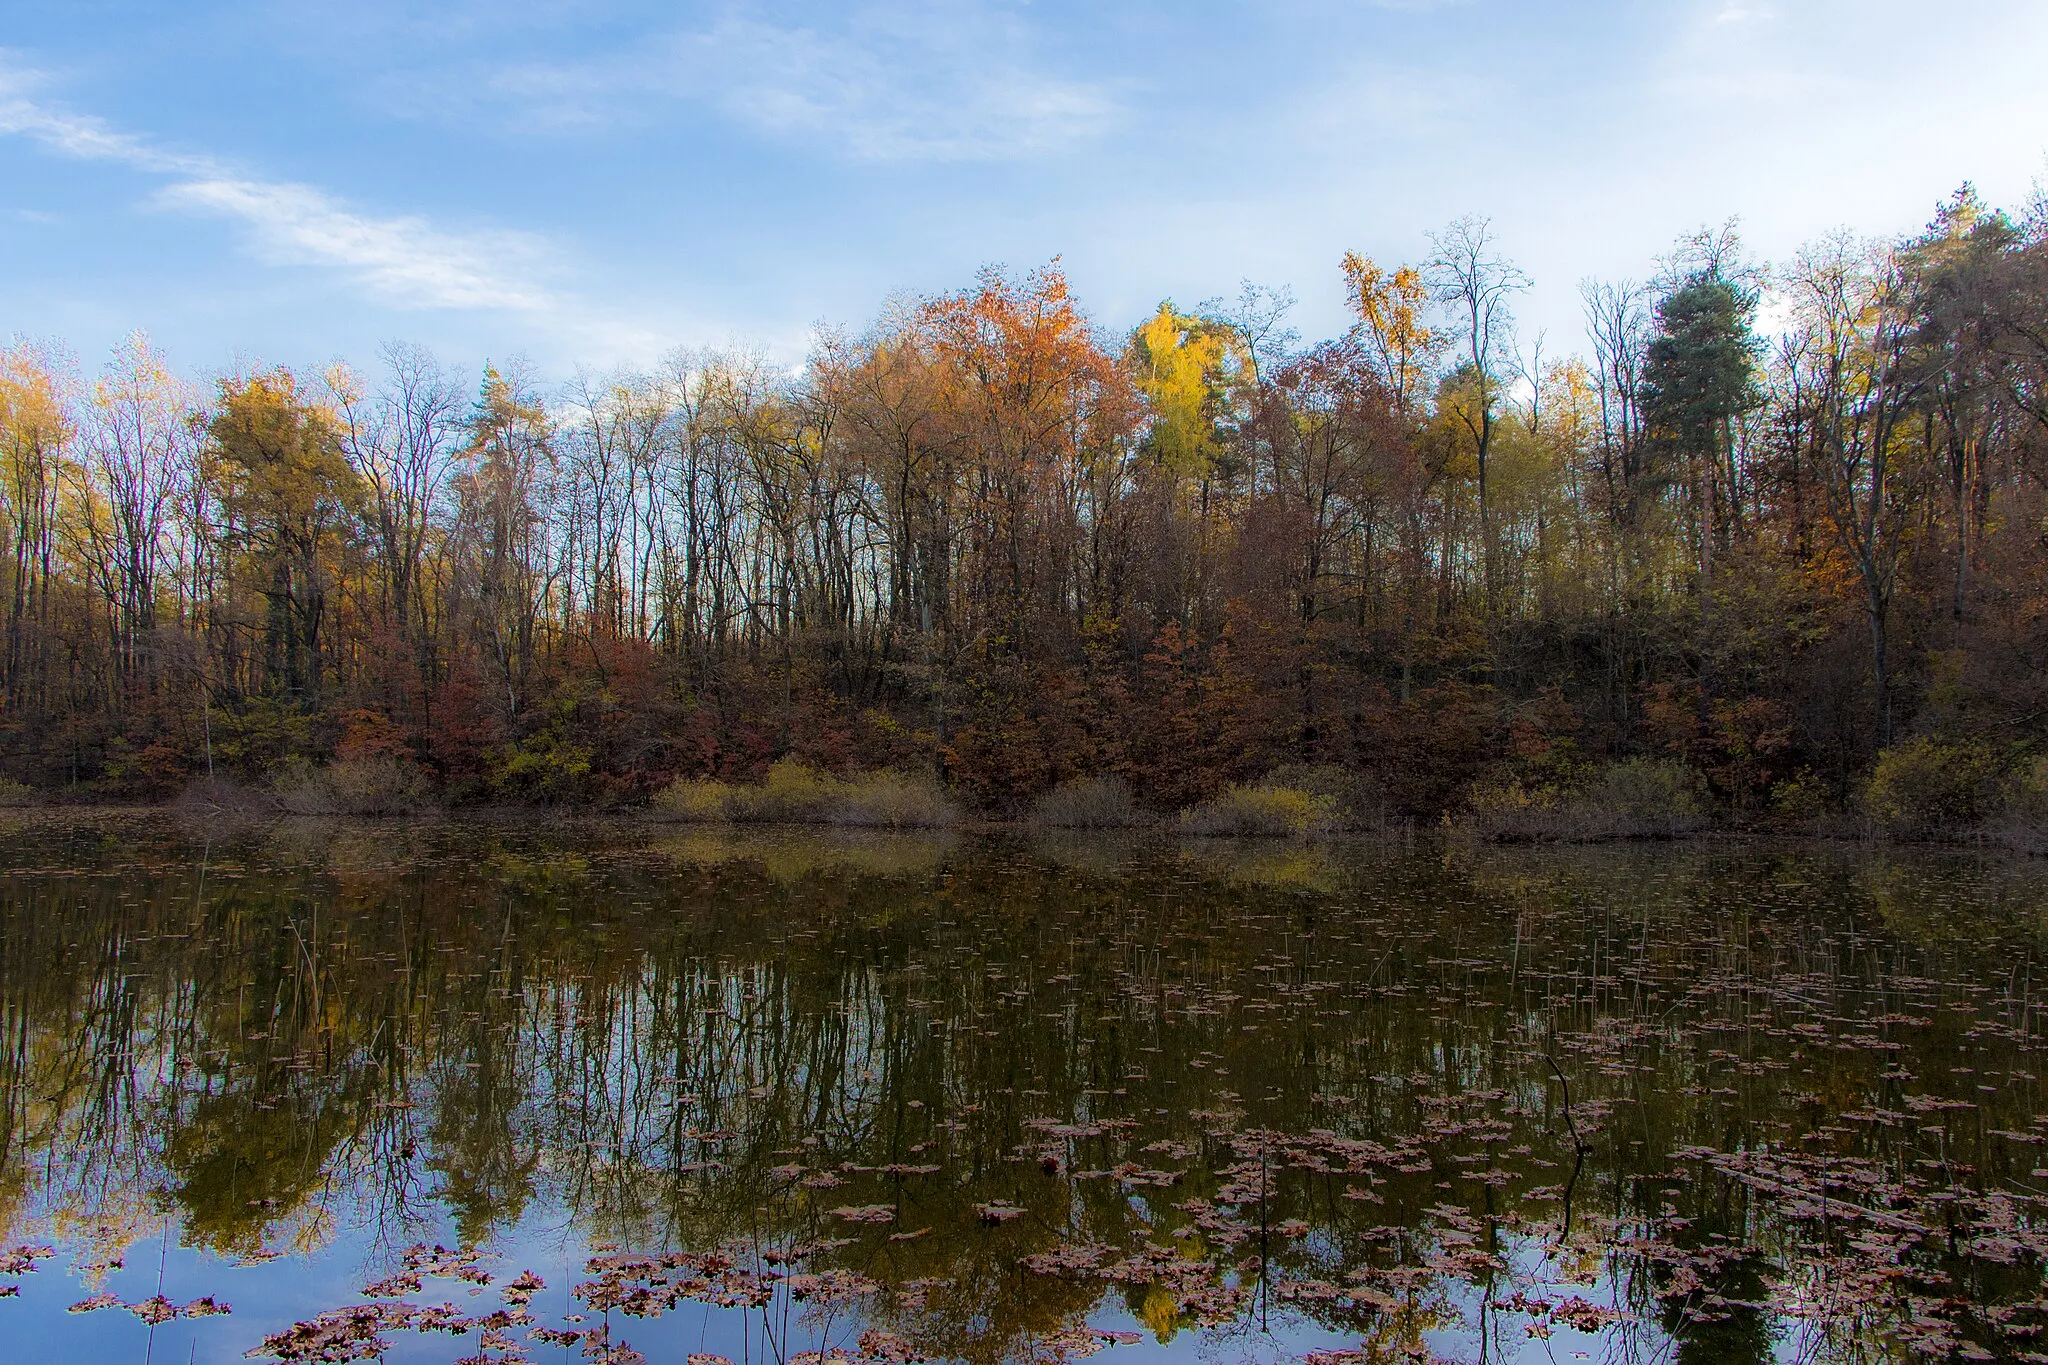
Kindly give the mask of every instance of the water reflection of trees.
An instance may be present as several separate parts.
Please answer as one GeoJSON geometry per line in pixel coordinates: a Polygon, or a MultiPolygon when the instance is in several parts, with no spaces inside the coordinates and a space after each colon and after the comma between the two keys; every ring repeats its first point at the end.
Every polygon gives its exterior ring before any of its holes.
{"type": "MultiPolygon", "coordinates": [[[[339,1222],[366,1219],[395,1247],[449,1210],[465,1240],[484,1240],[539,1202],[568,1209],[589,1238],[642,1248],[701,1248],[736,1238],[848,1236],[842,1262],[887,1284],[943,1283],[871,1310],[939,1353],[988,1360],[1062,1326],[1110,1291],[1162,1336],[1204,1316],[1185,1287],[1016,1271],[1023,1255],[1059,1247],[1168,1247],[1223,1285],[1396,1350],[1432,1324],[1513,1292],[1574,1209],[1581,1248],[1650,1228],[1656,1254],[1611,1259],[1624,1300],[1698,1359],[1767,1359],[1777,1323],[1761,1309],[1702,1315],[1697,1301],[1759,1302],[1809,1232],[1737,1174],[1671,1163],[1681,1148],[1738,1152],[1809,1140],[1904,1185],[1935,1155],[1985,1186],[2027,1171],[2034,1096],[2023,1065],[2033,1029],[2027,971],[2036,932],[2027,878],[2001,866],[1876,867],[1850,854],[1293,852],[1254,876],[1210,850],[1137,845],[1098,865],[998,842],[743,845],[447,827],[413,838],[303,826],[209,845],[177,830],[66,821],[11,831],[0,901],[0,1172],[16,1221],[33,1211],[116,1242],[169,1197],[190,1241],[236,1256],[318,1240],[339,1222]],[[830,1210],[874,1204],[894,1211],[886,1225],[849,1224],[830,1210]],[[1931,1097],[1972,1107],[1865,1123],[1931,1097]],[[1028,1212],[992,1228],[975,1211],[994,1200],[1028,1212]]],[[[1994,1301],[2039,1292],[2037,1271],[1995,1278],[1961,1254],[1947,1269],[1994,1301]]]]}

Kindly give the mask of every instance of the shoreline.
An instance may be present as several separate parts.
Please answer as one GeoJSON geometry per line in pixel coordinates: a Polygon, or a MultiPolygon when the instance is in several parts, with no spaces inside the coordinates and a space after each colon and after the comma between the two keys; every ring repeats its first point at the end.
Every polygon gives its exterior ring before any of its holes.
{"type": "Polygon", "coordinates": [[[1754,847],[1764,844],[1842,846],[1929,851],[1976,851],[2018,857],[2048,857],[2048,831],[1980,829],[1942,837],[1900,838],[1848,819],[1779,827],[1735,821],[1705,822],[1690,828],[1548,833],[1478,829],[1470,816],[1454,821],[1412,821],[1294,835],[1194,833],[1178,829],[1170,816],[1128,826],[1057,826],[1020,818],[969,815],[945,824],[886,825],[833,821],[679,819],[645,806],[581,807],[500,803],[435,807],[404,813],[298,813],[276,808],[210,806],[173,798],[162,802],[39,801],[0,806],[0,821],[11,817],[166,818],[178,821],[219,821],[239,831],[262,826],[354,826],[377,829],[454,824],[564,829],[599,826],[657,831],[704,831],[736,836],[807,833],[868,837],[1031,837],[1104,842],[1140,841],[1196,847],[1284,848],[1459,844],[1503,848],[1545,848],[1654,845],[1754,847]]]}

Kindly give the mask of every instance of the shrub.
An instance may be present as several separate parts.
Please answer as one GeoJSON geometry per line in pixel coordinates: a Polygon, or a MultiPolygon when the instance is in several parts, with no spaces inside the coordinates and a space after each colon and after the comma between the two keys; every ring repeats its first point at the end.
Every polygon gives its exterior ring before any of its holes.
{"type": "Polygon", "coordinates": [[[1976,742],[1949,743],[1919,736],[1881,752],[1864,792],[1864,811],[1886,832],[1900,838],[1959,832],[1982,825],[2005,807],[2009,790],[2013,787],[2010,761],[1994,747],[1976,742]]]}
{"type": "Polygon", "coordinates": [[[1656,824],[1676,824],[1702,815],[1699,776],[1684,765],[1673,761],[1636,757],[1609,765],[1594,778],[1581,799],[1596,809],[1607,811],[1625,819],[1656,824]]]}
{"type": "Polygon", "coordinates": [[[196,818],[226,814],[251,815],[274,811],[275,805],[267,795],[230,777],[201,774],[188,783],[174,803],[174,808],[185,814],[196,818]]]}
{"type": "Polygon", "coordinates": [[[1812,821],[1822,817],[1830,808],[1829,792],[1823,782],[1808,769],[1803,768],[1773,786],[1771,793],[1771,805],[1774,813],[1785,820],[1812,821]]]}
{"type": "Polygon", "coordinates": [[[574,803],[589,800],[593,793],[593,749],[589,745],[570,742],[564,725],[559,720],[513,744],[499,747],[490,752],[487,771],[494,795],[516,801],[552,803],[574,803]]]}
{"type": "Polygon", "coordinates": [[[830,811],[842,793],[844,784],[837,778],[794,759],[787,758],[772,764],[760,786],[730,786],[725,797],[725,819],[741,823],[828,823],[830,811]]]}
{"type": "Polygon", "coordinates": [[[1988,832],[1994,841],[2013,850],[2038,855],[2048,852],[2048,755],[2040,755],[2019,763],[2005,785],[2002,818],[1995,821],[1988,832]]]}
{"type": "Polygon", "coordinates": [[[1079,829],[1121,829],[1137,827],[1150,822],[1148,816],[1137,806],[1129,784],[1118,776],[1103,776],[1076,780],[1064,783],[1041,796],[1032,809],[1029,823],[1044,828],[1079,829]]]}
{"type": "Polygon", "coordinates": [[[1384,818],[1387,804],[1380,784],[1367,774],[1335,764],[1286,764],[1267,774],[1259,786],[1295,790],[1331,799],[1345,824],[1355,826],[1376,822],[1384,818]]]}
{"type": "Polygon", "coordinates": [[[1692,769],[1672,761],[1637,757],[1606,765],[1571,792],[1545,787],[1532,792],[1513,784],[1479,788],[1472,794],[1473,824],[1479,833],[1496,839],[1575,842],[1622,838],[1667,837],[1692,832],[1705,824],[1701,779],[1692,769]]]}
{"type": "Polygon", "coordinates": [[[1184,833],[1204,837],[1307,837],[1334,832],[1340,823],[1337,801],[1332,797],[1285,787],[1257,785],[1230,787],[1218,797],[1182,812],[1179,822],[1184,833]]]}
{"type": "Polygon", "coordinates": [[[728,784],[711,780],[679,779],[654,794],[650,802],[655,813],[671,819],[689,822],[718,822],[726,820],[726,799],[734,789],[728,784]]]}
{"type": "Polygon", "coordinates": [[[2035,757],[2019,766],[2009,782],[2005,795],[2005,813],[2010,823],[2037,828],[2048,825],[2048,755],[2035,757]]]}
{"type": "Polygon", "coordinates": [[[929,829],[950,826],[958,814],[938,783],[928,775],[879,771],[843,784],[842,794],[831,814],[832,823],[851,826],[902,829],[929,829]]]}
{"type": "Polygon", "coordinates": [[[375,816],[408,814],[422,811],[431,803],[426,776],[416,765],[389,755],[344,758],[318,769],[301,760],[285,763],[271,779],[272,794],[279,806],[290,814],[330,816],[375,816]]]}
{"type": "Polygon", "coordinates": [[[22,807],[36,804],[36,794],[31,787],[14,779],[0,776],[0,807],[22,807]]]}
{"type": "Polygon", "coordinates": [[[814,769],[798,760],[784,759],[771,766],[761,784],[747,785],[692,779],[680,780],[656,794],[652,802],[656,813],[681,821],[763,824],[831,824],[864,827],[935,828],[953,824],[958,813],[933,778],[919,774],[880,772],[848,780],[814,769]]]}

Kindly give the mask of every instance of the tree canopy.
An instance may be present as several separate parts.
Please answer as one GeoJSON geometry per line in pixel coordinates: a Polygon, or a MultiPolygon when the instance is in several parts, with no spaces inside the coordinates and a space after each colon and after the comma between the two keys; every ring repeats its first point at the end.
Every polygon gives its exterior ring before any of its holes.
{"type": "Polygon", "coordinates": [[[1726,229],[1687,239],[1653,285],[1588,284],[1589,356],[1545,357],[1515,331],[1509,305],[1528,283],[1482,218],[1436,233],[1430,260],[1386,266],[1354,251],[1334,265],[1354,321],[1339,337],[1295,339],[1281,291],[1156,311],[1120,335],[1085,314],[1057,263],[894,304],[864,330],[826,333],[796,372],[746,352],[691,352],[554,386],[520,365],[461,376],[416,347],[389,346],[372,373],[248,369],[201,389],[138,337],[88,380],[51,348],[20,344],[0,356],[0,760],[17,781],[98,797],[165,795],[208,769],[259,778],[278,765],[379,755],[462,799],[632,801],[681,776],[747,777],[790,755],[832,770],[917,767],[998,811],[1072,777],[1113,774],[1163,809],[1290,765],[1346,770],[1395,815],[1431,819],[1480,799],[1539,799],[1631,758],[1682,764],[1731,813],[1850,799],[1883,750],[1913,736],[1985,741],[2018,765],[2048,742],[2048,588],[2037,529],[2048,510],[2048,229],[1989,209],[1966,187],[1904,241],[1827,240],[1767,269],[1726,229]]]}

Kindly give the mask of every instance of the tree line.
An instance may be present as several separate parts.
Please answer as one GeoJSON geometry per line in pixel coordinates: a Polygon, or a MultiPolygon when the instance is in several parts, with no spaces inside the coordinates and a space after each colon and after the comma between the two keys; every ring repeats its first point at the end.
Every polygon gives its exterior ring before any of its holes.
{"type": "Polygon", "coordinates": [[[1169,302],[1125,335],[1095,325],[1055,264],[1020,275],[991,267],[961,291],[894,300],[865,329],[824,332],[796,371],[750,353],[678,350],[652,369],[584,372],[557,386],[518,362],[461,375],[418,346],[389,344],[369,372],[250,368],[195,386],[139,335],[87,377],[56,347],[21,341],[0,355],[0,761],[17,782],[97,798],[161,797],[204,775],[256,778],[286,763],[376,762],[423,774],[454,800],[632,802],[680,777],[748,778],[784,756],[833,770],[921,769],[979,807],[1006,810],[1067,779],[1112,773],[1165,811],[1292,764],[1342,769],[1390,813],[1431,819],[1483,798],[1542,799],[1632,756],[1682,765],[1729,812],[1848,802],[1882,753],[1931,738],[2023,759],[2047,736],[2048,214],[1995,212],[1966,186],[1916,235],[1876,243],[1836,234],[1766,268],[1725,228],[1682,240],[1652,279],[1583,285],[1589,355],[1552,356],[1513,324],[1527,281],[1483,218],[1449,224],[1417,264],[1339,263],[1352,323],[1341,336],[1306,342],[1287,327],[1288,294],[1260,287],[1186,311],[1169,302]]]}

